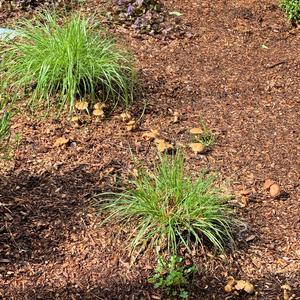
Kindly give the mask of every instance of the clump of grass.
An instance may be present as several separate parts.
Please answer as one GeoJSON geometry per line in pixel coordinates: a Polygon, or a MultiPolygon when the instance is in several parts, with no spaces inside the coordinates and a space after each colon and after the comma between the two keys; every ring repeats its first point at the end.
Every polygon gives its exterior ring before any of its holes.
{"type": "Polygon", "coordinates": [[[158,246],[169,251],[167,253],[176,254],[179,247],[183,247],[189,251],[208,242],[216,248],[223,251],[226,244],[233,245],[232,230],[235,223],[231,209],[226,205],[227,197],[221,193],[215,185],[215,176],[202,174],[195,180],[185,174],[184,169],[184,156],[178,151],[173,158],[162,157],[160,162],[152,173],[141,171],[137,177],[120,193],[110,194],[110,200],[104,199],[101,205],[102,210],[109,212],[104,222],[122,222],[135,224],[135,232],[131,242],[132,251],[139,249],[139,253],[145,245],[158,246]]]}
{"type": "Polygon", "coordinates": [[[9,104],[7,100],[7,98],[1,97],[0,102],[0,141],[1,145],[0,147],[1,149],[5,140],[9,136],[10,128],[11,113],[9,104]]]}
{"type": "Polygon", "coordinates": [[[92,20],[76,15],[60,20],[56,16],[49,13],[44,13],[33,23],[27,20],[21,21],[16,29],[19,37],[14,41],[8,44],[1,53],[2,61],[0,68],[0,73],[3,81],[9,86],[18,89],[32,89],[32,96],[29,104],[34,109],[38,104],[49,107],[55,103],[61,111],[67,104],[72,111],[76,99],[85,97],[92,101],[100,97],[103,101],[111,100],[115,102],[122,101],[127,107],[132,97],[132,91],[134,83],[134,74],[130,56],[116,45],[114,40],[99,33],[98,25],[92,20]]]}
{"type": "Polygon", "coordinates": [[[280,5],[282,9],[285,13],[288,19],[295,23],[296,23],[300,24],[300,0],[280,0],[280,5]]]}

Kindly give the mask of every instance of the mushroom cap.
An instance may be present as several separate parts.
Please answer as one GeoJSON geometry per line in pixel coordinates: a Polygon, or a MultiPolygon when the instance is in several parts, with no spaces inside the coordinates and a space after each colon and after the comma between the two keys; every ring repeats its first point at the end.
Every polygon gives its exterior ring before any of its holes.
{"type": "Polygon", "coordinates": [[[93,115],[96,116],[103,116],[104,114],[103,110],[99,109],[95,109],[94,111],[93,109],[93,115]]]}
{"type": "Polygon", "coordinates": [[[203,130],[201,128],[197,127],[198,128],[194,128],[190,129],[190,133],[193,135],[198,135],[203,133],[203,130]]]}
{"type": "Polygon", "coordinates": [[[79,116],[73,116],[71,119],[72,122],[76,122],[80,120],[79,116]]]}
{"type": "Polygon", "coordinates": [[[75,108],[79,110],[86,110],[88,107],[88,102],[84,101],[79,101],[75,103],[75,108]]]}
{"type": "Polygon", "coordinates": [[[105,104],[103,103],[97,102],[99,103],[94,104],[94,110],[102,110],[105,106],[105,104]]]}
{"type": "Polygon", "coordinates": [[[132,120],[128,122],[127,125],[131,126],[129,125],[133,125],[137,122],[134,120],[132,120]]]}
{"type": "Polygon", "coordinates": [[[281,189],[279,185],[274,183],[274,185],[273,183],[270,187],[270,194],[272,197],[276,197],[280,195],[281,191],[281,189]]]}
{"type": "Polygon", "coordinates": [[[243,280],[239,280],[236,282],[235,289],[238,290],[243,290],[246,284],[247,283],[243,280]]]}
{"type": "Polygon", "coordinates": [[[165,151],[173,149],[173,145],[161,139],[156,139],[155,142],[156,142],[156,146],[159,152],[165,152],[165,151]]]}
{"type": "Polygon", "coordinates": [[[195,154],[201,153],[205,150],[205,146],[203,144],[199,143],[192,143],[188,145],[190,146],[190,147],[195,154]]]}
{"type": "Polygon", "coordinates": [[[288,290],[291,291],[292,290],[290,286],[286,284],[280,287],[284,290],[288,290]]]}

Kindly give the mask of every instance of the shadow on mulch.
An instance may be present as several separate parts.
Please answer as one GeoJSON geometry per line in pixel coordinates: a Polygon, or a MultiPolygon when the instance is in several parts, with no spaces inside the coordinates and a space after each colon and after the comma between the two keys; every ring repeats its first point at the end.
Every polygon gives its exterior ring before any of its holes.
{"type": "Polygon", "coordinates": [[[135,282],[129,283],[127,282],[125,283],[112,279],[110,283],[106,286],[100,287],[80,287],[76,285],[70,284],[66,286],[60,288],[56,288],[53,286],[48,285],[44,285],[36,286],[34,290],[26,291],[26,290],[20,293],[17,292],[15,300],[16,299],[82,299],[86,300],[103,299],[148,299],[153,292],[151,293],[151,288],[150,283],[148,288],[141,283],[135,282]]]}
{"type": "Polygon", "coordinates": [[[12,174],[6,177],[4,182],[0,182],[0,239],[2,246],[0,250],[0,263],[11,266],[28,262],[33,262],[38,263],[46,260],[57,259],[62,254],[58,252],[58,246],[75,232],[83,231],[89,225],[91,216],[88,213],[88,207],[85,200],[92,190],[97,190],[96,180],[100,181],[98,172],[92,173],[88,173],[84,170],[84,166],[80,166],[75,169],[62,175],[46,173],[40,176],[32,176],[26,171],[22,171],[19,175],[12,174]]]}

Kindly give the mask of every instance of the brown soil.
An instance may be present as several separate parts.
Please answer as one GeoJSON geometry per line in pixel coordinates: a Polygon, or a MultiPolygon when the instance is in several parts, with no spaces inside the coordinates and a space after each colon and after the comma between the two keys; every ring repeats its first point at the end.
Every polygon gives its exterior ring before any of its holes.
{"type": "MultiPolygon", "coordinates": [[[[127,178],[133,169],[128,149],[150,166],[156,153],[152,142],[147,142],[141,137],[145,130],[158,129],[163,137],[172,142],[189,143],[189,128],[197,126],[201,116],[217,137],[217,143],[209,154],[195,156],[186,148],[187,165],[193,172],[203,168],[220,173],[221,178],[228,181],[235,195],[249,188],[248,205],[242,209],[236,202],[236,209],[245,226],[237,235],[237,250],[224,256],[198,260],[199,273],[190,284],[190,299],[283,299],[282,285],[287,284],[293,289],[288,295],[300,300],[300,141],[300,55],[300,27],[295,28],[286,21],[275,0],[258,1],[252,0],[230,1],[184,1],[174,0],[164,2],[170,10],[183,12],[182,20],[191,30],[190,34],[177,39],[163,40],[158,37],[138,36],[129,29],[118,27],[115,33],[123,38],[135,54],[140,77],[145,87],[144,100],[149,104],[135,132],[126,132],[126,125],[119,117],[119,111],[115,111],[103,121],[89,123],[76,129],[68,120],[40,120],[19,115],[14,121],[14,132],[22,132],[22,141],[16,152],[13,166],[1,177],[0,202],[1,215],[0,240],[0,296],[4,299],[161,299],[162,295],[147,283],[147,279],[156,263],[151,254],[142,255],[134,264],[130,264],[124,242],[129,229],[114,227],[99,227],[90,200],[96,193],[113,189],[122,180],[127,178]],[[224,293],[225,278],[231,275],[238,279],[248,280],[255,285],[256,294],[236,296],[224,293]],[[267,178],[279,183],[284,191],[279,198],[271,198],[262,185],[267,178]],[[55,140],[63,135],[71,140],[63,147],[53,147],[55,140]],[[172,123],[174,110],[181,114],[179,123],[172,123]]],[[[101,11],[102,7],[99,1],[88,0],[87,7],[94,11],[101,11]]],[[[140,118],[140,110],[133,106],[131,115],[140,118]]]]}

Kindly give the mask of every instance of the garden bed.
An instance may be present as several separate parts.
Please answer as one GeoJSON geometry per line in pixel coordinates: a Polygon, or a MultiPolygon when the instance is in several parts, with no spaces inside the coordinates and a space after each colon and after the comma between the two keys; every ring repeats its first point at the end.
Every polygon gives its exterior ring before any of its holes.
{"type": "MultiPolygon", "coordinates": [[[[195,155],[188,147],[184,150],[188,169],[193,175],[203,169],[220,174],[220,179],[227,182],[228,192],[236,195],[234,206],[240,219],[246,224],[236,232],[237,245],[235,250],[224,255],[196,255],[188,258],[197,262],[198,272],[189,285],[190,299],[283,299],[283,284],[290,287],[289,296],[295,295],[295,299],[300,299],[300,204],[299,126],[300,108],[300,27],[294,27],[285,18],[276,1],[203,1],[175,1],[163,1],[167,10],[181,13],[180,20],[188,34],[176,35],[166,38],[160,33],[150,35],[137,32],[130,26],[115,25],[110,28],[133,52],[144,95],[130,109],[131,116],[138,120],[136,128],[129,131],[121,116],[123,109],[119,107],[102,120],[91,119],[81,126],[75,126],[67,117],[38,119],[25,114],[17,114],[13,120],[12,133],[21,133],[21,141],[9,168],[1,177],[0,203],[1,217],[0,295],[5,299],[164,299],[163,294],[146,281],[155,268],[155,259],[151,252],[143,254],[131,265],[125,245],[130,229],[119,225],[99,227],[93,199],[95,194],[112,190],[130,177],[135,169],[130,155],[131,151],[151,169],[156,155],[156,144],[143,138],[144,133],[155,128],[168,143],[188,145],[190,141],[189,129],[199,126],[199,119],[203,118],[215,137],[217,142],[208,153],[195,155]],[[242,294],[238,296],[224,291],[228,276],[249,281],[255,286],[255,295],[242,294]],[[279,197],[272,197],[262,187],[268,178],[278,183],[283,191],[279,197]],[[62,136],[69,142],[58,146],[54,143],[62,136]],[[179,114],[179,122],[174,122],[174,112],[179,114]],[[147,105],[142,115],[144,101],[147,105]]],[[[87,0],[83,9],[84,13],[93,12],[103,17],[103,5],[100,1],[87,0]]],[[[12,24],[19,14],[6,18],[2,12],[1,24],[12,24]]]]}

